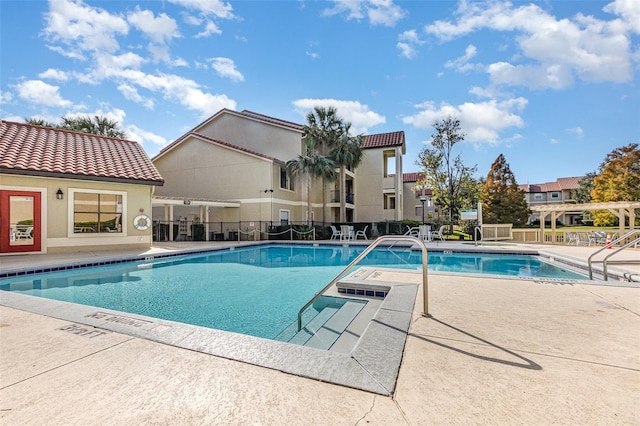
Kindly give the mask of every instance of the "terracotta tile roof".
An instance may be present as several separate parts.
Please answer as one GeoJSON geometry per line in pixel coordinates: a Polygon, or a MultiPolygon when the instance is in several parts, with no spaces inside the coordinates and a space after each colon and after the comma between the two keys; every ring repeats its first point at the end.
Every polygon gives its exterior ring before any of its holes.
{"type": "Polygon", "coordinates": [[[365,136],[364,149],[377,148],[397,146],[402,146],[405,142],[405,138],[404,131],[398,131],[394,132],[375,134],[365,136]]]}
{"type": "Polygon", "coordinates": [[[555,192],[565,190],[569,190],[576,189],[580,187],[579,183],[583,176],[581,177],[571,177],[559,178],[554,182],[549,182],[541,184],[527,184],[519,185],[519,188],[523,190],[528,193],[534,193],[555,192]]]}
{"type": "Polygon", "coordinates": [[[245,109],[245,110],[241,111],[240,114],[249,117],[272,124],[278,125],[291,128],[300,131],[304,131],[304,126],[300,124],[272,117],[254,112],[245,109]]]}
{"type": "Polygon", "coordinates": [[[163,185],[164,180],[140,145],[136,142],[83,133],[5,121],[0,120],[0,172],[5,173],[79,179],[163,185]]]}
{"type": "Polygon", "coordinates": [[[424,179],[424,173],[422,172],[410,172],[408,173],[403,173],[403,182],[407,183],[408,182],[417,182],[424,179]]]}

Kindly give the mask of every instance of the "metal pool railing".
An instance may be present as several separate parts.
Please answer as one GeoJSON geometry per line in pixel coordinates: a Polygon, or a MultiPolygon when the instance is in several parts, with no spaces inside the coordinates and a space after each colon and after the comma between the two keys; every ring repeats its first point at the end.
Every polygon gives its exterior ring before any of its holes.
{"type": "MultiPolygon", "coordinates": [[[[608,263],[613,263],[616,261],[609,261],[609,258],[613,256],[632,245],[640,243],[640,237],[636,237],[635,239],[631,239],[631,237],[640,233],[640,229],[630,231],[618,238],[608,243],[603,247],[597,250],[588,257],[589,280],[593,280],[593,263],[603,263],[603,275],[604,281],[608,281],[608,273],[607,269],[608,263]],[[592,260],[593,257],[604,250],[612,248],[614,244],[617,244],[618,242],[622,242],[622,246],[616,248],[613,252],[608,254],[601,260],[592,260]]],[[[622,261],[617,261],[617,263],[639,263],[640,260],[624,260],[622,261]]]]}
{"type": "Polygon", "coordinates": [[[340,279],[344,277],[349,270],[355,266],[374,249],[381,243],[387,241],[409,241],[415,243],[421,248],[422,254],[422,264],[423,300],[424,306],[423,311],[423,315],[429,317],[428,308],[428,285],[427,262],[427,249],[423,241],[415,237],[407,236],[383,236],[378,238],[370,245],[347,266],[333,279],[301,308],[298,313],[297,320],[297,328],[299,332],[302,328],[302,313],[333,285],[335,285],[340,279]]]}

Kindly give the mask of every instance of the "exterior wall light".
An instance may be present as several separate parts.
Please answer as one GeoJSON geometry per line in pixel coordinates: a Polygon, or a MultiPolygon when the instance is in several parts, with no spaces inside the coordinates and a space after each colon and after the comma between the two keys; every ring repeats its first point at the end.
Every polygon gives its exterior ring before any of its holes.
{"type": "Polygon", "coordinates": [[[64,194],[60,187],[56,193],[56,197],[58,200],[62,200],[64,198],[64,194]]]}

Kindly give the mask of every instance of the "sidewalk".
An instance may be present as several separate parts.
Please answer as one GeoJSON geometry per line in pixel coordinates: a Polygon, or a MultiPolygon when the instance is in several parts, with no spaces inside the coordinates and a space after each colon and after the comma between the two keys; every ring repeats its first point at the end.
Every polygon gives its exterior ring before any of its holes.
{"type": "MultiPolygon", "coordinates": [[[[634,286],[601,285],[596,283],[574,284],[429,274],[430,319],[422,316],[422,294],[418,294],[394,397],[388,397],[321,382],[118,333],[96,329],[80,331],[77,324],[0,305],[0,423],[8,425],[41,424],[62,425],[119,424],[304,424],[333,425],[378,424],[382,425],[421,424],[640,424],[640,288],[634,286]]],[[[544,250],[586,261],[582,247],[544,246],[544,250]]],[[[78,254],[39,257],[39,264],[79,260],[78,254]]],[[[90,258],[115,254],[84,253],[90,258]]],[[[24,259],[10,261],[16,268],[24,259]]]]}

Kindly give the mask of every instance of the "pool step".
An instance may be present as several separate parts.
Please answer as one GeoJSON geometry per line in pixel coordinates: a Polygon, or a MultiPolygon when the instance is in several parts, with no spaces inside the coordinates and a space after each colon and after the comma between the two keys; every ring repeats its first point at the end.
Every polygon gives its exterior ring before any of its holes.
{"type": "Polygon", "coordinates": [[[328,350],[336,341],[363,308],[365,304],[361,302],[349,301],[338,309],[334,307],[326,307],[308,324],[289,341],[293,343],[324,350],[328,350]]]}

